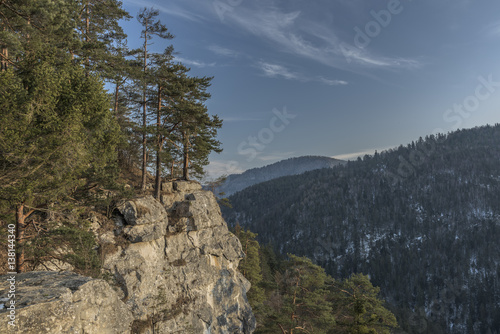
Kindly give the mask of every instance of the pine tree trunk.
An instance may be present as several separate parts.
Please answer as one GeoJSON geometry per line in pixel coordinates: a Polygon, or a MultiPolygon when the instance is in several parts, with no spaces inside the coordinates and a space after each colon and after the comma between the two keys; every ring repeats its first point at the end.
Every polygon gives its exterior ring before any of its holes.
{"type": "Polygon", "coordinates": [[[187,149],[186,148],[184,152],[183,169],[183,179],[187,181],[188,179],[189,181],[189,154],[187,149]]]}
{"type": "MultiPolygon", "coordinates": [[[[89,1],[87,1],[86,8],[86,22],[85,41],[88,47],[89,40],[90,28],[90,6],[89,1]]],[[[85,58],[85,75],[87,76],[89,75],[89,71],[90,63],[88,53],[85,58]]]]}
{"type": "MultiPolygon", "coordinates": [[[[8,66],[8,60],[7,62],[8,56],[8,49],[3,47],[1,52],[2,56],[0,62],[0,71],[6,71],[8,66]]],[[[3,30],[6,31],[7,29],[6,30],[5,26],[3,30]]]]}
{"type": "Polygon", "coordinates": [[[183,148],[183,179],[187,181],[188,179],[189,181],[189,146],[188,139],[186,133],[183,132],[183,138],[182,138],[184,143],[183,148]]]}
{"type": "MultiPolygon", "coordinates": [[[[141,191],[145,191],[146,190],[147,176],[146,174],[147,170],[146,171],[147,165],[147,146],[146,148],[147,142],[146,131],[144,128],[143,136],[142,145],[143,143],[142,162],[142,172],[141,187],[141,191]]],[[[146,123],[146,119],[145,114],[143,118],[143,123],[146,123]]]]}
{"type": "Polygon", "coordinates": [[[161,110],[161,94],[162,90],[161,85],[158,90],[158,96],[157,119],[157,142],[156,167],[155,192],[155,198],[160,200],[161,184],[161,165],[162,141],[162,136],[160,132],[161,120],[160,114],[161,110]]]}
{"type": "Polygon", "coordinates": [[[8,50],[7,48],[3,48],[2,51],[2,57],[3,55],[1,62],[1,71],[6,71],[8,66],[8,61],[7,63],[8,55],[8,50]]]}
{"type": "Polygon", "coordinates": [[[143,108],[143,138],[142,142],[143,146],[142,163],[142,173],[141,188],[141,192],[146,190],[147,157],[147,143],[146,128],[147,124],[146,95],[146,84],[147,58],[147,31],[148,27],[146,23],[144,38],[145,38],[144,47],[144,62],[143,69],[144,73],[143,92],[143,98],[142,102],[143,108]]]}
{"type": "Polygon", "coordinates": [[[117,83],[115,87],[115,93],[114,110],[114,114],[116,118],[118,114],[118,103],[119,89],[120,85],[117,83]]]}

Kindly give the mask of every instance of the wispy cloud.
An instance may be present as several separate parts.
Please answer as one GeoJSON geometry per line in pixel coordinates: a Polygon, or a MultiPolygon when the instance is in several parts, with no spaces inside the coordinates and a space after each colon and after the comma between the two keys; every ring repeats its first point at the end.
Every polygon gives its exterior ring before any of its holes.
{"type": "Polygon", "coordinates": [[[265,76],[274,78],[281,77],[287,79],[301,79],[299,75],[296,73],[294,73],[289,70],[285,67],[281,65],[264,62],[262,62],[262,61],[258,63],[258,67],[262,70],[265,76]]]}
{"type": "Polygon", "coordinates": [[[346,81],[342,80],[333,80],[322,77],[319,77],[317,80],[327,85],[333,86],[342,85],[346,85],[350,84],[346,81]]]}
{"type": "Polygon", "coordinates": [[[208,67],[213,67],[217,64],[215,62],[209,63],[197,60],[192,60],[180,57],[175,57],[175,60],[180,62],[188,66],[193,66],[201,68],[208,67]]]}
{"type": "Polygon", "coordinates": [[[352,65],[392,69],[396,68],[408,68],[412,69],[420,66],[419,60],[397,57],[390,57],[375,55],[365,49],[360,49],[353,46],[347,49],[347,56],[345,47],[349,43],[344,42],[330,29],[302,16],[300,11],[285,13],[274,7],[262,8],[246,8],[240,7],[229,14],[224,22],[230,22],[255,35],[264,38],[273,43],[282,50],[332,67],[346,69],[346,55],[351,61],[352,65]]]}
{"type": "Polygon", "coordinates": [[[229,57],[236,57],[240,54],[237,51],[230,49],[217,45],[210,45],[208,48],[209,50],[218,55],[229,57]]]}
{"type": "MultiPolygon", "coordinates": [[[[415,69],[423,65],[416,59],[397,57],[391,57],[375,54],[366,49],[355,48],[352,41],[344,41],[339,38],[334,28],[316,21],[300,10],[287,12],[273,5],[273,1],[246,2],[231,8],[224,15],[224,19],[222,23],[238,27],[256,36],[263,38],[272,43],[282,51],[288,52],[304,58],[318,62],[331,67],[354,71],[358,67],[371,68],[400,69],[415,69]],[[351,46],[346,52],[345,45],[351,46]],[[346,62],[346,57],[351,61],[346,62]]],[[[182,0],[173,0],[168,6],[162,6],[148,1],[130,0],[123,1],[141,6],[153,6],[165,13],[193,21],[208,21],[207,13],[212,11],[213,17],[220,21],[212,1],[182,0]]],[[[216,45],[212,45],[208,49],[217,54],[235,58],[239,54],[233,50],[216,45]]]]}
{"type": "Polygon", "coordinates": [[[319,82],[331,86],[344,85],[348,85],[348,82],[343,80],[337,80],[329,79],[322,77],[311,77],[305,74],[300,73],[289,70],[288,68],[282,65],[269,63],[267,62],[259,61],[256,66],[262,71],[263,75],[273,78],[281,78],[289,80],[295,80],[303,82],[319,82]]]}

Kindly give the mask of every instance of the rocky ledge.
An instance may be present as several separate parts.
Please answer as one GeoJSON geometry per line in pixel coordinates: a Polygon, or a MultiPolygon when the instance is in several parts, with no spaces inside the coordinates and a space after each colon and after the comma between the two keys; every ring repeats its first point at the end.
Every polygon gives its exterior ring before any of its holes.
{"type": "MultiPolygon", "coordinates": [[[[115,230],[97,236],[104,251],[103,269],[104,277],[109,277],[109,282],[80,276],[73,273],[35,272],[17,275],[17,328],[20,333],[211,333],[252,333],[255,328],[255,320],[246,297],[250,284],[236,269],[243,254],[240,242],[228,229],[212,192],[202,190],[197,182],[178,181],[163,184],[161,202],[149,196],[138,198],[121,203],[114,212],[115,230]]],[[[4,297],[8,284],[5,276],[0,278],[0,296],[4,297]]],[[[6,332],[7,320],[0,323],[0,332],[6,332]]],[[[0,316],[7,316],[5,308],[0,310],[0,316]]]]}

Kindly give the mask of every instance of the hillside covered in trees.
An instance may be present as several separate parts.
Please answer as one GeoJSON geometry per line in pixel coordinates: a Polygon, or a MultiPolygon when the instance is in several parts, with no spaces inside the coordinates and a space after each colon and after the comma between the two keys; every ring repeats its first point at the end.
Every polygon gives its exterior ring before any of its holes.
{"type": "Polygon", "coordinates": [[[372,333],[387,334],[399,331],[395,316],[385,307],[385,303],[379,296],[380,289],[372,285],[367,275],[355,274],[344,280],[335,280],[319,266],[312,263],[310,259],[289,254],[286,258],[276,255],[269,245],[262,247],[255,239],[257,235],[236,225],[234,232],[242,244],[245,257],[240,263],[238,269],[253,284],[247,295],[257,320],[256,334],[273,333],[351,334],[358,333],[372,333]]]}
{"type": "Polygon", "coordinates": [[[374,285],[381,287],[381,295],[391,304],[402,328],[411,333],[498,333],[500,326],[500,245],[500,124],[453,132],[446,135],[429,136],[400,147],[350,162],[345,165],[277,179],[253,186],[228,198],[234,208],[224,208],[224,215],[231,224],[238,223],[258,234],[258,240],[264,244],[271,243],[280,254],[291,253],[311,258],[317,264],[325,268],[327,273],[338,279],[349,277],[352,272],[368,274],[374,285]]]}

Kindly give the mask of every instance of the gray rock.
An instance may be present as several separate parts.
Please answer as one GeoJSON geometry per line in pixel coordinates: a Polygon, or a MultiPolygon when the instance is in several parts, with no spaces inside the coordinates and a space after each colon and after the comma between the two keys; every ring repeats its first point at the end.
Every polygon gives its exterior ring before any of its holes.
{"type": "Polygon", "coordinates": [[[121,214],[125,220],[127,225],[139,225],[146,224],[155,223],[162,220],[166,215],[164,207],[157,201],[151,196],[146,196],[148,197],[138,198],[125,202],[118,206],[117,209],[121,214]]]}
{"type": "Polygon", "coordinates": [[[146,242],[162,238],[166,235],[168,220],[167,212],[163,206],[151,196],[141,198],[137,198],[123,203],[117,207],[118,214],[114,219],[116,227],[115,232],[118,235],[123,233],[127,240],[133,243],[146,242]]]}
{"type": "MultiPolygon", "coordinates": [[[[51,333],[80,333],[99,334],[130,333],[133,319],[131,313],[123,302],[119,299],[117,294],[105,281],[81,276],[77,274],[68,272],[31,272],[16,275],[16,307],[15,318],[16,330],[12,330],[6,320],[8,310],[4,308],[0,309],[0,317],[5,320],[0,321],[0,333],[8,333],[38,334],[51,333]]],[[[0,276],[0,296],[6,296],[9,289],[8,275],[0,276]]]]}
{"type": "MultiPolygon", "coordinates": [[[[107,255],[104,261],[104,268],[112,274],[121,287],[123,296],[135,319],[135,324],[141,328],[142,333],[153,333],[153,328],[151,323],[155,323],[154,333],[251,333],[255,328],[255,319],[246,298],[246,291],[250,288],[250,284],[237,270],[238,263],[243,256],[242,248],[238,239],[228,231],[215,198],[211,192],[200,190],[201,186],[192,182],[178,181],[173,183],[172,192],[163,194],[169,196],[161,217],[160,210],[154,209],[159,214],[153,213],[153,208],[157,208],[159,202],[151,203],[152,198],[133,200],[147,207],[157,221],[135,226],[126,225],[123,232],[133,242],[119,252],[107,255]],[[168,222],[168,227],[154,230],[154,226],[158,226],[158,222],[168,222]],[[137,233],[137,239],[131,238],[131,233],[137,233]],[[161,238],[157,238],[160,231],[164,233],[161,238]]],[[[120,213],[124,216],[128,211],[127,221],[138,221],[134,210],[120,209],[120,213]]],[[[133,207],[133,204],[125,204],[122,208],[133,207]]]]}
{"type": "Polygon", "coordinates": [[[179,181],[174,181],[173,184],[173,189],[180,192],[187,193],[194,191],[201,190],[202,188],[201,184],[197,182],[193,181],[187,181],[181,180],[179,181]]]}
{"type": "Polygon", "coordinates": [[[172,193],[174,191],[173,187],[173,183],[171,182],[164,182],[163,184],[162,182],[161,188],[163,193],[172,193]]]}
{"type": "Polygon", "coordinates": [[[163,237],[166,233],[167,225],[167,220],[152,224],[141,225],[131,226],[124,226],[123,232],[126,237],[129,241],[133,243],[144,242],[155,240],[163,237]]]}

